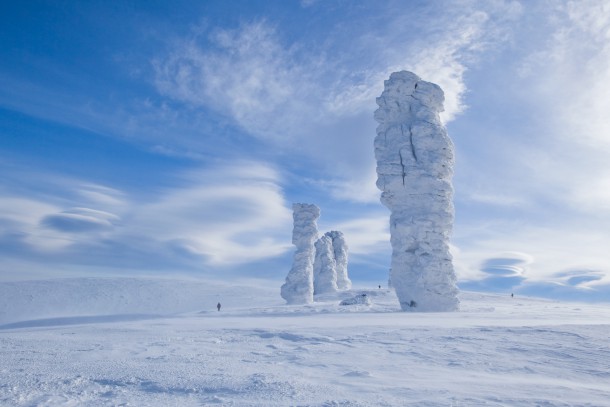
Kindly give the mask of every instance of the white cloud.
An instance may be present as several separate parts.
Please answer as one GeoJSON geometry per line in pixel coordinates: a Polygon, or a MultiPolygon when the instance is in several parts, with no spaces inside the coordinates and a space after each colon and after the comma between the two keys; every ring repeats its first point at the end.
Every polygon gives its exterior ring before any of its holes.
{"type": "Polygon", "coordinates": [[[610,118],[607,113],[610,109],[610,4],[603,0],[588,0],[561,4],[553,15],[552,36],[545,49],[536,53],[527,61],[530,65],[529,75],[537,81],[537,90],[548,103],[548,108],[555,113],[549,117],[555,125],[558,134],[567,142],[585,143],[591,147],[604,149],[610,152],[610,118]]]}
{"type": "Polygon", "coordinates": [[[133,212],[131,233],[135,230],[139,233],[200,256],[209,265],[239,264],[275,256],[286,251],[289,246],[291,226],[291,211],[287,209],[281,189],[278,184],[280,177],[272,167],[256,162],[234,162],[230,165],[189,173],[184,177],[186,185],[162,191],[156,201],[142,205],[133,212]]]}
{"type": "Polygon", "coordinates": [[[284,253],[290,248],[291,214],[285,202],[280,184],[282,179],[274,168],[262,162],[234,161],[229,164],[190,172],[176,176],[176,186],[138,197],[136,191],[130,192],[78,180],[54,179],[51,173],[44,180],[60,187],[51,198],[56,204],[46,204],[36,197],[7,196],[0,199],[0,224],[6,227],[0,239],[18,245],[20,250],[33,256],[46,255],[67,264],[73,262],[95,265],[100,261],[107,265],[116,261],[137,262],[140,268],[155,267],[159,259],[176,266],[198,262],[203,266],[233,265],[271,258],[284,253]],[[88,205],[61,207],[66,203],[70,205],[88,205]]]}
{"type": "Polygon", "coordinates": [[[58,207],[53,205],[29,198],[14,196],[4,196],[0,198],[0,221],[15,223],[29,228],[35,226],[38,222],[38,220],[48,214],[59,211],[58,207]]]}
{"type": "Polygon", "coordinates": [[[121,220],[117,215],[108,212],[87,208],[73,208],[57,213],[49,214],[40,219],[40,225],[44,228],[68,234],[73,233],[79,234],[84,233],[89,233],[102,232],[110,230],[121,220]]]}
{"type": "Polygon", "coordinates": [[[389,229],[389,217],[386,215],[368,215],[334,224],[329,229],[342,231],[345,235],[347,243],[349,247],[349,253],[357,255],[365,255],[387,250],[389,247],[390,236],[389,229]]]}
{"type": "Polygon", "coordinates": [[[179,42],[169,56],[156,62],[156,85],[161,92],[173,98],[199,107],[206,106],[231,117],[251,135],[277,142],[294,137],[294,133],[304,136],[299,126],[317,115],[315,106],[305,102],[310,96],[315,83],[306,67],[300,64],[295,54],[289,47],[282,45],[274,29],[264,20],[243,25],[233,30],[218,29],[211,34],[207,46],[203,46],[195,39],[179,42]]]}
{"type": "MultiPolygon", "coordinates": [[[[589,281],[585,285],[605,285],[610,277],[610,262],[605,254],[610,243],[607,233],[610,227],[610,169],[607,158],[610,151],[610,101],[610,15],[607,1],[524,3],[525,12],[522,21],[514,27],[517,41],[507,68],[501,70],[502,74],[510,75],[511,69],[518,68],[519,76],[493,77],[489,84],[499,87],[489,94],[507,98],[508,104],[498,100],[498,106],[505,107],[510,120],[498,119],[505,128],[492,128],[487,131],[488,139],[462,145],[462,156],[471,162],[462,163],[459,184],[456,189],[464,214],[458,214],[455,243],[461,249],[456,256],[461,277],[480,278],[479,268],[482,263],[502,251],[517,251],[529,254],[533,260],[524,276],[526,284],[552,283],[563,284],[565,279],[556,274],[566,270],[593,270],[600,279],[589,281]],[[474,204],[479,213],[467,206],[474,204]]],[[[498,124],[484,119],[478,126],[498,124]]]]}
{"type": "Polygon", "coordinates": [[[247,22],[234,29],[214,29],[205,39],[200,35],[176,42],[171,54],[159,57],[155,63],[157,88],[163,94],[197,108],[207,107],[228,116],[251,135],[291,154],[307,156],[313,164],[325,167],[328,185],[340,185],[333,195],[361,202],[363,194],[352,186],[371,179],[373,161],[371,145],[375,126],[372,116],[375,105],[374,100],[383,90],[383,82],[393,70],[412,69],[426,80],[436,82],[444,88],[446,96],[444,120],[451,120],[464,109],[463,98],[466,91],[464,76],[467,66],[477,60],[483,51],[506,39],[505,22],[519,15],[520,9],[516,2],[473,3],[465,2],[441,7],[406,8],[403,4],[390,4],[387,9],[375,8],[372,12],[384,17],[385,25],[373,25],[367,18],[355,23],[350,32],[342,32],[343,24],[328,33],[326,43],[313,45],[303,40],[288,43],[283,37],[280,29],[265,21],[247,22]],[[349,37],[350,47],[338,43],[349,37]]]}
{"type": "Polygon", "coordinates": [[[610,276],[610,262],[607,257],[607,249],[610,245],[610,239],[604,231],[596,231],[586,224],[581,224],[560,219],[548,225],[529,224],[525,219],[511,221],[490,221],[485,225],[473,225],[469,231],[464,226],[458,230],[452,242],[459,248],[454,252],[456,268],[461,279],[474,280],[484,277],[480,269],[486,260],[500,257],[497,253],[519,253],[527,266],[527,272],[523,273],[528,282],[553,281],[561,282],[558,273],[568,270],[597,270],[601,275],[610,276]]]}
{"type": "Polygon", "coordinates": [[[484,203],[499,206],[506,206],[510,207],[527,206],[528,204],[527,200],[523,197],[496,191],[492,192],[487,192],[475,191],[468,196],[469,199],[474,202],[484,203]]]}
{"type": "Polygon", "coordinates": [[[538,163],[540,183],[547,185],[548,190],[556,192],[556,198],[573,206],[590,212],[600,210],[607,212],[610,208],[610,195],[604,192],[608,185],[609,168],[606,157],[610,151],[610,44],[610,5],[604,0],[587,0],[587,1],[551,3],[557,7],[544,9],[549,16],[547,25],[540,23],[549,33],[545,40],[536,42],[537,46],[520,64],[521,88],[527,93],[523,95],[524,103],[530,103],[533,117],[544,124],[537,142],[538,146],[549,158],[538,163]]]}
{"type": "Polygon", "coordinates": [[[109,207],[118,208],[122,207],[126,204],[124,200],[125,198],[123,193],[113,188],[101,185],[88,183],[81,185],[77,192],[88,203],[92,205],[100,205],[107,208],[109,207]]]}

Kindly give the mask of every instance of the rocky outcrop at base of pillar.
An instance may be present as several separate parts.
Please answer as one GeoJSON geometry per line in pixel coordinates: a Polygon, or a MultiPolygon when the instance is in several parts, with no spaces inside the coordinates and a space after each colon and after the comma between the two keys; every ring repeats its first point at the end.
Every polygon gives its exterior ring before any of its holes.
{"type": "Polygon", "coordinates": [[[452,143],[439,119],[439,112],[443,111],[444,92],[436,85],[422,80],[411,72],[402,71],[392,74],[384,84],[384,91],[377,101],[379,107],[375,113],[375,118],[379,123],[375,140],[375,154],[377,161],[377,187],[382,191],[381,202],[391,210],[390,225],[392,250],[391,281],[404,311],[453,311],[459,308],[458,291],[449,246],[449,239],[454,219],[452,178],[454,157],[452,143]]]}
{"type": "Polygon", "coordinates": [[[296,247],[296,252],[294,256],[293,265],[286,278],[286,282],[281,286],[281,296],[290,304],[307,304],[313,302],[313,265],[315,253],[314,246],[318,233],[316,222],[320,215],[320,211],[317,205],[296,203],[293,206],[293,219],[294,223],[293,230],[292,242],[296,247]]]}

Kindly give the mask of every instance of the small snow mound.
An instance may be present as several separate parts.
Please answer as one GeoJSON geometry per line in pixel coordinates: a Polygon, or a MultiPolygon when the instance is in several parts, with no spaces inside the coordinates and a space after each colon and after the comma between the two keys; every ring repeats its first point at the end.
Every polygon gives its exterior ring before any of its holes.
{"type": "Polygon", "coordinates": [[[346,377],[369,377],[372,375],[367,371],[351,371],[349,372],[344,374],[343,376],[346,377]]]}
{"type": "Polygon", "coordinates": [[[358,305],[365,305],[369,306],[371,305],[371,301],[368,295],[364,293],[354,297],[348,298],[341,301],[340,304],[341,306],[358,305]]]}

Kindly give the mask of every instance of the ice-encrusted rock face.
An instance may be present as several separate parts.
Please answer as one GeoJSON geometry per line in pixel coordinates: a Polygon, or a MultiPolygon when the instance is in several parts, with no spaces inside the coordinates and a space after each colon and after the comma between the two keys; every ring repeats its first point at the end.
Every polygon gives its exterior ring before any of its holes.
{"type": "Polygon", "coordinates": [[[348,247],[343,233],[339,231],[331,231],[324,234],[332,240],[333,251],[336,264],[336,282],[338,290],[347,290],[351,289],[352,283],[348,276],[348,271],[347,267],[348,263],[348,247]]]}
{"type": "Polygon", "coordinates": [[[296,247],[292,268],[289,272],[284,283],[281,288],[281,296],[290,304],[305,304],[313,302],[313,265],[315,252],[314,247],[314,243],[318,237],[317,220],[320,215],[320,209],[315,205],[311,204],[295,203],[293,206],[293,220],[294,224],[293,229],[292,242],[296,247]]]}
{"type": "Polygon", "coordinates": [[[315,257],[313,269],[314,277],[314,295],[328,293],[337,291],[337,276],[335,256],[334,254],[332,240],[326,233],[315,242],[315,257]]]}
{"type": "Polygon", "coordinates": [[[453,311],[459,308],[458,291],[449,246],[449,240],[454,218],[452,178],[454,158],[453,145],[439,119],[439,112],[443,111],[444,94],[440,87],[432,83],[426,82],[411,72],[402,71],[392,74],[384,84],[384,91],[377,101],[379,107],[375,112],[375,118],[379,123],[375,140],[375,154],[377,161],[377,187],[382,191],[381,202],[391,210],[390,225],[392,250],[391,281],[404,311],[453,311]]]}
{"type": "Polygon", "coordinates": [[[348,298],[341,301],[339,305],[341,306],[358,305],[365,305],[370,306],[372,303],[368,295],[364,293],[354,297],[348,298]]]}

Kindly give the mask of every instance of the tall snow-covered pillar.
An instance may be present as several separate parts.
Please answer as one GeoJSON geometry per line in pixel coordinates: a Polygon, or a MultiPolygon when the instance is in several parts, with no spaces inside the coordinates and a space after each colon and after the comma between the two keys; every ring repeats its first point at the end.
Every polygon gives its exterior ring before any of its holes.
{"type": "Polygon", "coordinates": [[[295,203],[293,206],[293,219],[294,223],[293,230],[292,242],[296,247],[292,268],[289,272],[284,283],[281,288],[281,296],[290,304],[305,304],[313,302],[313,265],[315,253],[314,244],[317,238],[318,232],[316,222],[320,215],[320,209],[315,205],[311,204],[295,203]]]}
{"type": "Polygon", "coordinates": [[[336,282],[338,290],[347,290],[351,289],[352,283],[348,276],[348,271],[347,267],[348,263],[348,247],[343,233],[339,231],[331,231],[324,234],[331,238],[336,266],[336,282]]]}
{"type": "Polygon", "coordinates": [[[336,262],[331,238],[326,233],[315,242],[315,258],[313,267],[314,283],[314,295],[328,293],[337,292],[337,279],[336,262]]]}
{"type": "Polygon", "coordinates": [[[384,82],[384,91],[377,101],[379,107],[375,112],[375,118],[379,123],[375,140],[375,155],[377,162],[377,187],[382,191],[381,202],[391,210],[390,225],[392,251],[391,272],[391,281],[404,311],[456,311],[459,306],[456,278],[449,249],[449,238],[452,231],[454,216],[452,178],[453,174],[454,152],[453,145],[440,121],[439,112],[443,111],[444,94],[439,86],[422,80],[411,72],[402,71],[391,74],[390,79],[384,82]]]}

